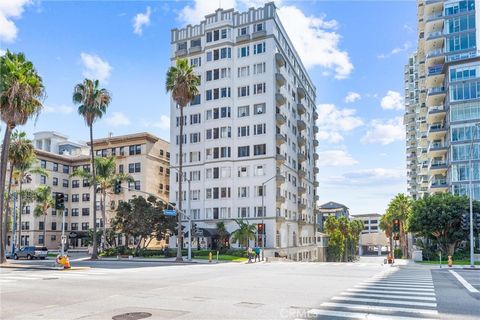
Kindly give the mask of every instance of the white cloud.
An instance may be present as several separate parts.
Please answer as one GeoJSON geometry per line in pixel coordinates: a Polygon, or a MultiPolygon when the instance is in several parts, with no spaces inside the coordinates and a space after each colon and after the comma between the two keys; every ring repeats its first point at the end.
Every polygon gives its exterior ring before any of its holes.
{"type": "Polygon", "coordinates": [[[44,106],[43,111],[47,113],[53,113],[62,114],[64,115],[73,113],[74,109],[72,106],[64,105],[46,105],[48,106],[44,106]]]}
{"type": "MultiPolygon", "coordinates": [[[[350,60],[348,53],[338,48],[341,37],[336,31],[338,24],[336,20],[327,20],[324,15],[317,16],[311,15],[306,15],[297,7],[291,5],[281,6],[283,1],[275,1],[278,8],[278,14],[287,33],[306,68],[310,68],[319,66],[327,70],[326,75],[333,73],[335,78],[339,79],[343,79],[349,76],[354,67],[350,60]]],[[[186,5],[179,13],[178,20],[184,24],[196,24],[203,20],[206,15],[213,13],[218,9],[218,2],[214,0],[195,0],[193,5],[186,5]]],[[[250,7],[258,7],[269,1],[255,0],[222,0],[222,7],[226,9],[231,8],[235,8],[239,10],[245,10],[250,7]]]]}
{"type": "Polygon", "coordinates": [[[148,26],[150,23],[151,8],[148,6],[145,13],[139,13],[134,17],[133,22],[134,33],[138,35],[142,35],[143,29],[142,29],[144,26],[148,26]]]}
{"type": "Polygon", "coordinates": [[[357,110],[353,109],[339,109],[333,104],[321,104],[317,106],[317,111],[319,115],[318,119],[316,123],[319,127],[319,132],[317,136],[319,140],[327,141],[331,143],[337,143],[343,140],[343,136],[342,133],[351,131],[363,125],[363,120],[355,115],[357,110]]]}
{"type": "Polygon", "coordinates": [[[358,163],[349,153],[343,150],[328,150],[319,152],[319,158],[318,162],[319,166],[350,166],[358,163]]]}
{"type": "Polygon", "coordinates": [[[4,50],[0,49],[0,56],[2,56],[6,54],[6,50],[4,50]]]}
{"type": "Polygon", "coordinates": [[[382,53],[376,56],[380,59],[385,59],[390,57],[393,55],[400,54],[398,53],[404,52],[410,49],[411,45],[409,42],[405,42],[401,47],[396,47],[393,49],[388,53],[382,53]]]}
{"type": "Polygon", "coordinates": [[[380,120],[372,120],[370,127],[364,136],[362,137],[361,142],[365,144],[374,143],[379,143],[383,145],[386,145],[397,141],[401,141],[405,140],[405,128],[403,124],[403,117],[396,117],[396,118],[384,121],[380,120]]]}
{"type": "Polygon", "coordinates": [[[128,117],[124,114],[120,112],[113,112],[111,116],[105,119],[105,121],[108,125],[116,127],[121,126],[127,126],[131,124],[131,123],[128,117]]]}
{"type": "Polygon", "coordinates": [[[161,115],[159,120],[157,121],[143,121],[143,125],[147,127],[159,128],[163,130],[167,130],[167,132],[170,128],[170,117],[166,115],[161,115]]]}
{"type": "Polygon", "coordinates": [[[106,82],[111,74],[112,68],[110,64],[105,60],[102,59],[97,55],[81,52],[81,59],[84,66],[83,75],[88,78],[97,79],[101,82],[106,82]]]}
{"type": "Polygon", "coordinates": [[[404,109],[404,99],[402,95],[398,92],[396,91],[389,90],[386,95],[381,100],[381,107],[384,109],[390,110],[391,109],[400,110],[404,109]]]}
{"type": "Polygon", "coordinates": [[[354,92],[350,91],[352,92],[348,92],[347,96],[345,98],[345,102],[348,103],[352,103],[356,101],[361,99],[361,95],[358,93],[354,92]]]}
{"type": "Polygon", "coordinates": [[[415,32],[415,29],[411,26],[408,24],[404,24],[403,28],[409,32],[411,33],[415,32]]]}
{"type": "Polygon", "coordinates": [[[30,0],[2,0],[0,3],[0,41],[8,42],[12,42],[16,39],[18,34],[18,30],[13,20],[14,19],[20,19],[25,7],[33,2],[30,0]]]}
{"type": "Polygon", "coordinates": [[[332,176],[324,178],[323,181],[324,183],[332,185],[368,185],[391,184],[397,182],[402,182],[405,178],[405,170],[398,168],[374,168],[370,169],[365,169],[347,172],[339,176],[332,176]]]}

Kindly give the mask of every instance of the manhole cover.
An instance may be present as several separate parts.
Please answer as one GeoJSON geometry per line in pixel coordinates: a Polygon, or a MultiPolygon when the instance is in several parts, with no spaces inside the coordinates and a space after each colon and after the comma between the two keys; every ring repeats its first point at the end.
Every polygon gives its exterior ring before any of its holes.
{"type": "Polygon", "coordinates": [[[136,320],[148,318],[152,316],[152,314],[151,313],[143,312],[133,312],[129,313],[126,313],[118,315],[113,316],[112,319],[115,320],[136,320]]]}

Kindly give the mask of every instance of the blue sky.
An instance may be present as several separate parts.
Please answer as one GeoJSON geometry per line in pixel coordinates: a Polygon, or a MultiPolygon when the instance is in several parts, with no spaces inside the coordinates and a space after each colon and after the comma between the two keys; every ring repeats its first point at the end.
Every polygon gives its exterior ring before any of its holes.
{"type": "MultiPolygon", "coordinates": [[[[275,1],[285,27],[305,63],[317,89],[317,104],[320,116],[319,122],[320,186],[318,191],[320,202],[335,201],[345,204],[355,213],[383,212],[390,198],[397,193],[406,191],[405,164],[405,140],[401,117],[403,113],[403,67],[416,42],[416,1],[289,1],[275,1]]],[[[29,133],[42,130],[55,130],[69,135],[73,141],[88,139],[88,132],[71,101],[72,87],[86,76],[94,76],[102,80],[102,84],[113,93],[113,101],[105,118],[95,124],[95,135],[99,137],[109,133],[122,134],[146,130],[169,140],[169,100],[164,89],[164,75],[170,63],[170,29],[199,21],[204,14],[216,9],[219,2],[215,0],[175,1],[49,1],[10,0],[0,2],[0,50],[22,51],[33,61],[44,80],[48,96],[44,103],[46,107],[35,124],[30,123],[23,129],[29,133]]],[[[263,4],[263,0],[221,0],[222,8],[234,7],[240,10],[263,4]]]]}

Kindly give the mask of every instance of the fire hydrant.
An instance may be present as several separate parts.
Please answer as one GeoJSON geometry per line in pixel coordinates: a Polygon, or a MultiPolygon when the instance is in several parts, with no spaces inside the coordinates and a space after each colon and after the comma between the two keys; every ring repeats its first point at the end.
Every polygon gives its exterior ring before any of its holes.
{"type": "Polygon", "coordinates": [[[56,259],[56,263],[61,265],[65,268],[63,269],[67,269],[71,268],[69,260],[67,256],[66,255],[60,256],[59,254],[56,259]]]}
{"type": "Polygon", "coordinates": [[[453,263],[452,258],[452,256],[448,256],[448,267],[452,267],[453,263]]]}
{"type": "Polygon", "coordinates": [[[208,259],[209,259],[209,263],[213,262],[212,261],[212,252],[209,252],[208,259]]]}

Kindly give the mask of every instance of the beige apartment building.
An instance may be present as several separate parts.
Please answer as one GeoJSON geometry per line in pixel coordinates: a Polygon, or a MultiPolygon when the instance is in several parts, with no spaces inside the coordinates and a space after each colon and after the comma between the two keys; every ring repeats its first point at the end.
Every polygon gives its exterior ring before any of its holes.
{"type": "MultiPolygon", "coordinates": [[[[56,132],[35,132],[33,141],[38,161],[38,165],[48,171],[48,176],[34,174],[24,182],[23,189],[34,189],[41,185],[51,185],[53,193],[65,193],[65,233],[68,238],[68,244],[70,248],[86,248],[86,238],[88,230],[93,227],[93,191],[88,182],[72,175],[75,170],[79,168],[90,171],[89,143],[77,143],[69,141],[67,136],[56,132]]],[[[137,133],[119,136],[112,136],[94,140],[94,149],[97,156],[108,156],[112,155],[116,156],[117,172],[125,172],[133,177],[134,182],[124,186],[120,195],[108,194],[106,203],[107,221],[102,221],[99,198],[96,205],[98,226],[109,225],[119,201],[125,201],[136,195],[142,195],[144,191],[167,201],[169,196],[169,143],[149,133],[137,133]]],[[[22,229],[21,237],[16,241],[20,246],[33,245],[44,245],[51,249],[56,249],[60,246],[62,225],[62,215],[52,208],[47,215],[45,226],[42,217],[35,217],[34,213],[35,203],[25,203],[21,211],[21,225],[16,227],[22,229]],[[43,231],[46,227],[46,239],[43,239],[43,231]]],[[[12,237],[9,233],[7,242],[9,249],[12,242],[12,237]]],[[[124,244],[125,240],[122,236],[117,239],[119,245],[124,244]]],[[[18,184],[14,184],[13,189],[18,188],[18,184]]],[[[153,246],[161,243],[152,242],[153,246]]]]}

